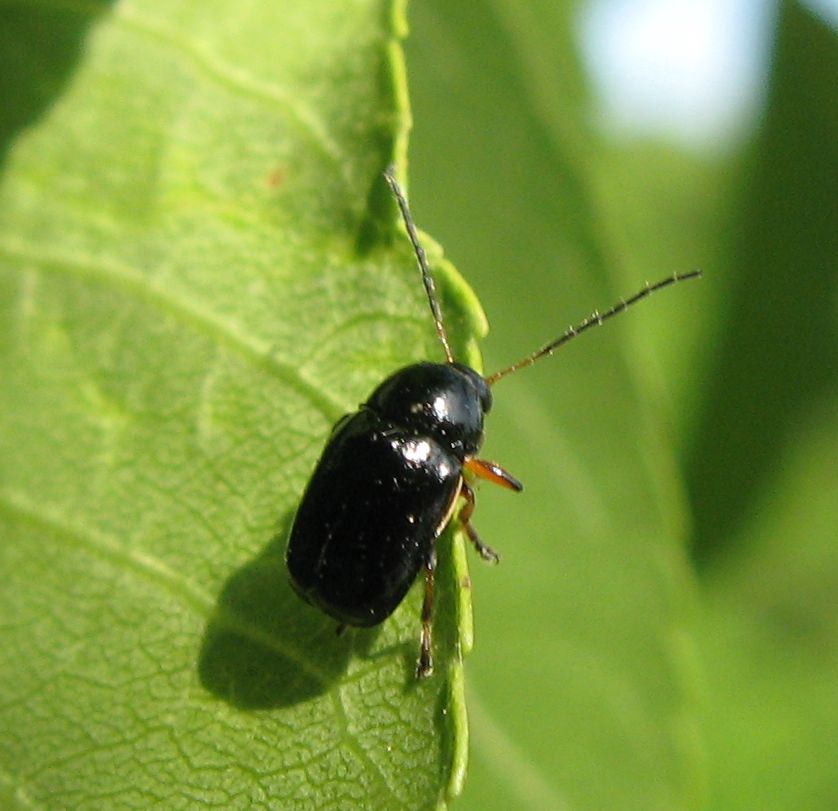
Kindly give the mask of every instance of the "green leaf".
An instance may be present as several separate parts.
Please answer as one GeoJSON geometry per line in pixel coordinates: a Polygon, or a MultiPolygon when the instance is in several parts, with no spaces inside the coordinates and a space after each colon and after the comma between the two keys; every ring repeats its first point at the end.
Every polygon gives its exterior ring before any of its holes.
{"type": "MultiPolygon", "coordinates": [[[[335,624],[290,593],[282,556],[290,517],[331,426],[394,367],[440,354],[409,246],[401,235],[381,171],[394,159],[404,168],[408,117],[400,38],[404,29],[401,3],[371,0],[353,4],[137,0],[113,6],[60,3],[46,9],[3,3],[4,38],[39,31],[38,44],[17,55],[14,93],[27,96],[22,114],[2,119],[5,160],[0,196],[0,570],[0,802],[5,807],[429,808],[457,792],[464,776],[466,737],[461,656],[471,644],[462,538],[442,540],[434,678],[415,682],[420,588],[381,628],[335,636],[335,624]],[[46,60],[52,35],[63,46],[46,60]]],[[[433,250],[453,338],[461,358],[474,364],[482,317],[472,294],[433,250]]]]}
{"type": "MultiPolygon", "coordinates": [[[[482,489],[475,520],[483,538],[503,554],[499,568],[473,567],[476,646],[467,666],[472,748],[470,775],[459,807],[481,809],[686,809],[700,803],[701,755],[697,740],[693,639],[689,624],[695,596],[684,551],[682,494],[666,424],[641,380],[645,357],[634,338],[637,322],[692,317],[700,310],[704,281],[663,293],[622,318],[566,347],[556,357],[497,384],[485,450],[523,480],[526,489],[520,497],[482,489]]],[[[578,106],[582,92],[573,58],[573,4],[488,2],[479,11],[438,0],[412,5],[413,33],[407,44],[416,127],[411,143],[414,214],[441,240],[477,289],[493,327],[485,351],[489,372],[516,359],[599,308],[678,268],[661,263],[630,276],[610,247],[597,200],[589,150],[578,106]]]]}

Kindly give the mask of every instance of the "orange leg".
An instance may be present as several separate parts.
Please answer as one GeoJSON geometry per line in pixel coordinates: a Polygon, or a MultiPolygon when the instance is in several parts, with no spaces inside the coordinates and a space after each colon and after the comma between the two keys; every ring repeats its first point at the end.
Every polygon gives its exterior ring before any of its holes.
{"type": "Polygon", "coordinates": [[[468,536],[476,550],[485,561],[495,563],[499,562],[500,558],[499,554],[481,540],[478,534],[470,522],[475,506],[475,499],[474,492],[470,486],[463,480],[461,492],[466,502],[463,506],[458,516],[468,536]]]}
{"type": "Polygon", "coordinates": [[[523,489],[523,484],[502,467],[492,461],[473,458],[465,461],[464,467],[475,477],[487,480],[493,483],[520,493],[523,489]]]}

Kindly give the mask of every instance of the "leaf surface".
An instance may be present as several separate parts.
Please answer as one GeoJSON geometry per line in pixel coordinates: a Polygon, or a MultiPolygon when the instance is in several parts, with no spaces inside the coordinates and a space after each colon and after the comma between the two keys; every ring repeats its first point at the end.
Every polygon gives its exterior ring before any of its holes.
{"type": "MultiPolygon", "coordinates": [[[[137,0],[111,6],[64,3],[41,10],[41,30],[71,43],[46,70],[34,46],[20,65],[30,97],[29,117],[6,121],[4,174],[0,188],[0,570],[0,791],[3,807],[431,808],[457,790],[464,770],[465,730],[460,653],[469,643],[455,627],[468,627],[468,601],[454,588],[465,576],[460,539],[442,541],[436,676],[418,685],[414,680],[420,589],[381,628],[336,636],[335,623],[301,602],[289,589],[283,558],[288,522],[332,424],[400,364],[440,355],[411,253],[380,173],[394,158],[403,168],[408,115],[399,39],[403,31],[401,4],[372,0],[352,4],[137,0]]],[[[470,363],[482,316],[468,289],[434,252],[456,347],[470,363]]],[[[10,26],[39,28],[25,8],[3,3],[10,26]]]]}

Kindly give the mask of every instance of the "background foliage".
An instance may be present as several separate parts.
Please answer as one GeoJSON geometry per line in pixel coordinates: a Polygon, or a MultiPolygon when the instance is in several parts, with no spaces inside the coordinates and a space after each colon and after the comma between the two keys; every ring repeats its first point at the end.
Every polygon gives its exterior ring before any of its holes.
{"type": "MultiPolygon", "coordinates": [[[[36,4],[0,2],[0,160],[5,173],[0,208],[2,584],[0,588],[0,798],[4,807],[235,805],[246,807],[432,807],[458,786],[465,744],[452,593],[444,588],[439,640],[445,677],[410,690],[418,592],[380,634],[342,642],[287,591],[281,571],[282,531],[331,419],[398,364],[437,353],[408,251],[391,241],[392,206],[381,193],[380,168],[401,151],[405,110],[394,83],[390,3],[248,4],[206,3],[36,4]]],[[[574,4],[489,0],[477,7],[425,0],[412,4],[407,52],[412,110],[410,193],[418,224],[440,241],[482,299],[493,329],[484,347],[490,372],[647,280],[700,265],[705,281],[668,292],[538,367],[499,384],[485,452],[526,481],[523,496],[482,488],[476,526],[504,556],[497,569],[471,562],[478,635],[466,667],[472,757],[461,808],[834,808],[838,778],[829,750],[838,712],[836,638],[836,302],[834,189],[836,185],[835,35],[806,12],[788,3],[779,19],[766,116],[750,142],[733,154],[703,160],[663,144],[608,145],[591,134],[585,117],[590,99],[575,55],[574,4]]],[[[442,268],[449,319],[461,351],[480,328],[479,312],[453,273],[442,268]]]]}
{"type": "MultiPolygon", "coordinates": [[[[499,384],[488,449],[527,482],[526,506],[483,493],[479,520],[506,555],[501,572],[474,568],[477,648],[467,664],[468,683],[484,712],[473,712],[471,769],[463,807],[658,807],[650,800],[672,773],[631,763],[637,797],[619,784],[626,744],[614,728],[612,704],[603,720],[562,678],[578,664],[591,685],[597,671],[575,662],[568,644],[575,619],[589,629],[615,593],[599,577],[613,584],[629,575],[610,572],[600,553],[636,563],[641,547],[634,538],[619,551],[592,550],[585,565],[570,569],[579,553],[570,523],[579,495],[567,483],[562,443],[577,442],[586,464],[624,464],[614,445],[599,446],[603,420],[598,412],[584,428],[577,424],[611,397],[603,390],[609,376],[592,367],[594,357],[623,351],[652,422],[665,433],[664,447],[647,439],[640,423],[624,427],[666,473],[666,496],[656,496],[683,510],[683,542],[690,557],[688,580],[674,585],[681,600],[698,585],[688,630],[690,656],[697,656],[695,706],[687,696],[684,722],[676,727],[679,741],[692,736],[691,720],[699,726],[698,760],[690,760],[700,786],[693,796],[681,785],[669,807],[705,805],[714,809],[830,809],[838,798],[838,773],[829,742],[838,717],[835,594],[838,593],[838,422],[836,422],[838,107],[833,102],[838,46],[834,31],[798,5],[786,2],[778,16],[765,113],[754,135],[737,150],[702,159],[666,143],[595,141],[584,126],[587,94],[575,60],[572,36],[577,5],[486,3],[480,26],[465,13],[459,18],[442,1],[414,5],[412,37],[407,44],[416,127],[411,141],[414,204],[483,300],[493,330],[485,344],[487,368],[492,369],[555,332],[555,327],[671,269],[704,268],[701,287],[677,290],[620,323],[612,346],[601,334],[570,347],[551,366],[499,384]],[[581,227],[596,231],[607,259],[604,271],[592,258],[569,254],[568,243],[581,227]],[[601,279],[608,289],[581,296],[578,274],[601,279]]],[[[638,724],[626,736],[638,751],[649,751],[638,724]]],[[[599,636],[593,644],[613,662],[615,642],[599,636]]],[[[666,701],[660,682],[650,687],[648,702],[666,701]]],[[[628,635],[622,604],[612,619],[628,635]]],[[[641,656],[636,640],[628,641],[634,662],[641,656]]],[[[642,588],[627,601],[636,607],[642,588]]]]}

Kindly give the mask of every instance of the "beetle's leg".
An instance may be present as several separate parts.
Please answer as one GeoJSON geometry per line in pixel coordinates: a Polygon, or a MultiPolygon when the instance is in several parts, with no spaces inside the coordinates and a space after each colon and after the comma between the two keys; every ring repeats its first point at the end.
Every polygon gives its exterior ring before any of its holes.
{"type": "Polygon", "coordinates": [[[487,460],[472,458],[466,460],[464,466],[471,474],[478,478],[484,479],[509,489],[519,492],[523,491],[523,484],[497,463],[487,460]]]}
{"type": "Polygon", "coordinates": [[[422,627],[419,657],[416,670],[416,678],[425,678],[431,675],[433,671],[432,644],[432,621],[434,598],[434,580],[436,565],[436,553],[432,547],[424,563],[425,585],[425,590],[421,616],[422,627]]]}
{"type": "Polygon", "coordinates": [[[475,497],[473,489],[463,480],[461,492],[465,499],[465,503],[459,513],[459,518],[469,538],[477,551],[484,560],[494,563],[498,563],[500,558],[499,554],[483,542],[470,522],[475,506],[475,497]]]}

